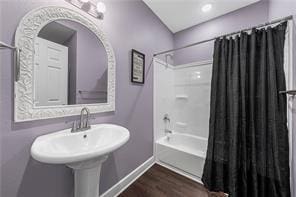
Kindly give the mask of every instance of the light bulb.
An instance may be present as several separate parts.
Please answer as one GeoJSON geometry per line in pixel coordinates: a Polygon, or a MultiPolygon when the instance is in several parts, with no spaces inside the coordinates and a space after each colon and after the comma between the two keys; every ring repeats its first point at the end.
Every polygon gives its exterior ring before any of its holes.
{"type": "Polygon", "coordinates": [[[212,8],[212,4],[207,4],[203,6],[202,9],[203,12],[209,12],[212,8]]]}
{"type": "Polygon", "coordinates": [[[97,12],[100,13],[105,13],[106,11],[106,7],[104,3],[102,2],[98,2],[97,5],[97,12]]]}
{"type": "Polygon", "coordinates": [[[88,0],[78,0],[82,3],[88,3],[90,1],[88,0]]]}

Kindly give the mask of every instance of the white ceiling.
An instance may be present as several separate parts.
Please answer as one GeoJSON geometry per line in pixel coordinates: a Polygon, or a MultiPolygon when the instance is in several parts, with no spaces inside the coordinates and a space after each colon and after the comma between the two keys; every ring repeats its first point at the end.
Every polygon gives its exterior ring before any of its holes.
{"type": "Polygon", "coordinates": [[[162,21],[170,30],[174,33],[204,22],[217,17],[249,5],[261,1],[259,0],[143,0],[150,8],[162,21]],[[205,13],[201,10],[203,5],[207,4],[212,3],[212,7],[211,11],[205,13]]]}

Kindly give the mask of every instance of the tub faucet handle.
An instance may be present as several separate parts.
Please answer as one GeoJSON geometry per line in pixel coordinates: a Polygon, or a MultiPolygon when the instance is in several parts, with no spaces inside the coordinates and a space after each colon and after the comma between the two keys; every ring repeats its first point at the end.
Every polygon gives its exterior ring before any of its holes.
{"type": "Polygon", "coordinates": [[[165,114],[163,120],[166,122],[170,122],[170,119],[168,114],[165,114]]]}
{"type": "Polygon", "coordinates": [[[172,130],[166,129],[165,130],[165,134],[172,134],[174,132],[172,130]]]}

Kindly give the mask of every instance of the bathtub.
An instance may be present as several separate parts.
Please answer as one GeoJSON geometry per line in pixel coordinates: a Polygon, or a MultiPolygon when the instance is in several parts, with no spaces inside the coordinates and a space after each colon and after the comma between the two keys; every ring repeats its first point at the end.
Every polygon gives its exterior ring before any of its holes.
{"type": "Polygon", "coordinates": [[[192,175],[196,179],[200,179],[202,175],[206,154],[207,144],[207,140],[208,139],[192,135],[178,133],[174,133],[164,137],[160,138],[156,143],[156,157],[157,161],[178,169],[187,174],[192,175]]]}

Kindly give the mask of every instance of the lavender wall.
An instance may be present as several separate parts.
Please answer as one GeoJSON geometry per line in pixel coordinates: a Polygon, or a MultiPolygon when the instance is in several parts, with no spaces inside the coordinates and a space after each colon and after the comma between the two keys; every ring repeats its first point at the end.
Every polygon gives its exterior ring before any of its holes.
{"type": "MultiPolygon", "coordinates": [[[[179,47],[196,42],[208,39],[236,31],[256,25],[268,21],[268,3],[266,0],[262,0],[261,2],[251,5],[220,17],[190,28],[177,33],[174,36],[174,44],[176,48],[179,47]]],[[[197,46],[175,52],[174,59],[175,65],[190,63],[196,61],[200,61],[212,59],[212,55],[214,42],[209,42],[197,46]]]]}
{"type": "MultiPolygon", "coordinates": [[[[129,142],[109,157],[102,169],[101,192],[105,191],[126,175],[152,156],[153,132],[153,108],[152,69],[150,61],[154,52],[173,47],[173,36],[151,11],[139,0],[110,1],[106,1],[107,11],[103,22],[95,20],[106,33],[114,49],[117,62],[116,99],[116,111],[111,113],[98,114],[92,123],[113,123],[125,126],[130,130],[131,138],[129,142]],[[144,86],[131,85],[130,80],[130,51],[133,47],[147,55],[146,76],[146,82],[144,86]]],[[[73,176],[70,170],[62,165],[47,165],[34,161],[30,156],[30,147],[35,137],[47,133],[70,127],[70,123],[65,124],[65,121],[77,119],[76,117],[21,123],[12,122],[13,112],[13,89],[11,52],[1,50],[0,55],[1,60],[0,64],[0,140],[1,192],[1,197],[69,197],[73,195],[73,176]]],[[[0,31],[1,35],[0,40],[5,42],[12,43],[15,30],[22,16],[34,7],[53,5],[64,5],[76,9],[61,0],[1,0],[0,5],[1,12],[0,19],[0,31]]]]}
{"type": "MultiPolygon", "coordinates": [[[[0,177],[3,177],[1,176],[2,174],[1,160],[2,156],[2,133],[0,129],[0,177]]],[[[2,27],[2,8],[0,5],[0,27],[2,27]]],[[[2,189],[2,178],[0,178],[0,196],[2,196],[1,187],[2,189]]],[[[0,54],[0,69],[2,66],[2,58],[0,54]]],[[[1,107],[3,103],[2,101],[3,99],[0,95],[0,105],[1,107]]],[[[2,112],[1,114],[0,112],[0,120],[2,120],[3,116],[2,112]]],[[[0,38],[2,38],[2,32],[0,29],[0,38]]],[[[3,82],[0,82],[0,88],[2,87],[1,84],[3,82]]],[[[0,74],[0,79],[2,78],[1,75],[1,71],[0,74]]],[[[1,125],[3,124],[0,124],[0,128],[1,130],[1,125]]],[[[0,111],[1,113],[1,109],[0,111]]]]}

